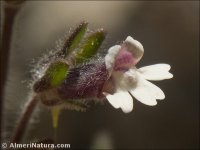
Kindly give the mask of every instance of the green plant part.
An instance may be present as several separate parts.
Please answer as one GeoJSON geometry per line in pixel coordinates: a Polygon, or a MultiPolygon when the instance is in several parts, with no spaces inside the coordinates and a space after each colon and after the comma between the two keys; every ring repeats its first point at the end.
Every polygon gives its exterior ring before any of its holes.
{"type": "Polygon", "coordinates": [[[79,49],[78,50],[74,52],[74,56],[73,60],[75,65],[80,64],[85,62],[96,54],[98,50],[105,38],[106,34],[104,30],[102,29],[99,30],[89,35],[81,45],[79,49]]]}
{"type": "Polygon", "coordinates": [[[54,87],[59,85],[66,77],[68,72],[69,66],[68,67],[67,63],[61,61],[57,61],[57,62],[52,63],[47,70],[45,74],[49,80],[51,87],[54,87]]]}
{"type": "Polygon", "coordinates": [[[51,111],[52,113],[52,122],[53,128],[57,128],[58,126],[59,117],[61,109],[58,107],[53,107],[51,111]]]}
{"type": "Polygon", "coordinates": [[[78,48],[78,46],[85,34],[87,30],[88,24],[87,22],[82,22],[74,31],[69,37],[63,49],[63,52],[65,55],[66,58],[77,46],[78,48]]]}
{"type": "Polygon", "coordinates": [[[60,61],[53,62],[48,68],[45,73],[43,77],[38,81],[34,84],[33,88],[36,93],[45,91],[46,90],[50,88],[53,88],[59,85],[67,76],[69,68],[69,65],[65,62],[60,60],[60,61]]]}

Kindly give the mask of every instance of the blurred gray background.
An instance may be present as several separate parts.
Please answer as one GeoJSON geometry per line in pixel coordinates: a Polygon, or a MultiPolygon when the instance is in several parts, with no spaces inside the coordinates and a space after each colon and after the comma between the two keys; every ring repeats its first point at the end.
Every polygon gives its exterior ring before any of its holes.
{"type": "MultiPolygon", "coordinates": [[[[129,35],[141,42],[146,50],[143,58],[138,65],[138,67],[159,63],[168,63],[172,67],[171,72],[175,75],[173,79],[160,82],[154,82],[166,93],[166,99],[160,102],[154,107],[146,106],[134,99],[134,109],[130,114],[125,114],[120,110],[116,110],[107,102],[104,104],[97,104],[84,113],[66,110],[62,112],[59,123],[59,127],[57,131],[57,143],[70,143],[72,148],[107,148],[136,149],[140,148],[145,149],[162,149],[199,148],[199,1],[177,1],[173,2],[169,1],[162,2],[156,1],[147,2],[127,1],[123,2],[117,1],[101,1],[97,2],[89,1],[77,1],[73,2],[69,1],[27,1],[23,6],[15,19],[13,26],[13,34],[11,44],[11,49],[8,73],[5,90],[5,96],[4,111],[5,117],[4,136],[6,140],[12,134],[13,128],[27,98],[29,93],[28,82],[31,77],[31,62],[38,60],[57,39],[65,32],[79,23],[84,20],[88,21],[90,29],[104,28],[108,34],[102,49],[103,51],[125,39],[129,35]]],[[[24,141],[26,143],[31,140],[40,139],[47,137],[54,138],[54,132],[51,126],[51,117],[50,110],[44,106],[40,106],[32,121],[24,141]]]]}

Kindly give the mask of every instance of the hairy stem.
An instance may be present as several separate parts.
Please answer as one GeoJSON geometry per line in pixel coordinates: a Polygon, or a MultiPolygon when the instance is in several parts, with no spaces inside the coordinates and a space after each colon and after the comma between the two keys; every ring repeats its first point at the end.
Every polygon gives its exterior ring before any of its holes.
{"type": "Polygon", "coordinates": [[[12,137],[11,142],[15,143],[19,143],[23,137],[24,134],[29,121],[33,112],[39,101],[39,99],[35,96],[29,101],[28,102],[26,106],[25,105],[24,112],[22,114],[17,126],[15,132],[14,131],[14,136],[12,137]]]}

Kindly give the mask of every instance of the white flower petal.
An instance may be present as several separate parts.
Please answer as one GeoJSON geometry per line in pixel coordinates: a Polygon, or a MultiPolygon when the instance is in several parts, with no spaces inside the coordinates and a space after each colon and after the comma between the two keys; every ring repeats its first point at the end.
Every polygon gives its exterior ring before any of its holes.
{"type": "Polygon", "coordinates": [[[117,89],[125,91],[129,91],[127,90],[134,88],[134,86],[135,86],[137,82],[136,75],[136,69],[129,69],[128,71],[124,72],[114,72],[112,73],[112,77],[115,83],[115,85],[117,88],[117,89]]]}
{"type": "Polygon", "coordinates": [[[111,73],[113,69],[115,61],[115,59],[120,50],[121,46],[119,45],[114,45],[116,46],[111,46],[113,47],[109,48],[107,55],[105,57],[105,62],[107,70],[111,73]]]}
{"type": "Polygon", "coordinates": [[[124,49],[126,49],[133,54],[134,61],[133,65],[136,65],[142,57],[144,53],[144,49],[141,43],[138,41],[134,39],[130,36],[128,36],[125,41],[124,41],[122,45],[122,49],[126,48],[124,49]]]}
{"type": "Polygon", "coordinates": [[[147,91],[143,88],[137,88],[135,89],[130,91],[131,93],[137,100],[146,105],[153,106],[157,104],[157,102],[155,98],[147,91]]]}
{"type": "Polygon", "coordinates": [[[126,42],[130,43],[134,46],[138,48],[137,49],[143,53],[144,51],[144,49],[141,43],[138,41],[134,39],[130,36],[128,36],[125,41],[126,42]]]}
{"type": "Polygon", "coordinates": [[[130,90],[130,93],[139,101],[147,105],[153,106],[157,104],[157,103],[156,99],[160,99],[161,100],[165,98],[165,96],[162,90],[161,89],[150,82],[144,79],[138,71],[137,74],[137,81],[138,79],[136,87],[134,89],[130,90]]]}
{"type": "Polygon", "coordinates": [[[156,80],[154,81],[158,80],[156,81],[160,80],[169,79],[173,77],[173,75],[167,71],[171,70],[169,69],[171,68],[170,65],[166,64],[156,64],[154,65],[146,66],[139,69],[138,70],[142,75],[145,79],[150,80],[156,80]]]}
{"type": "Polygon", "coordinates": [[[124,113],[128,113],[132,111],[133,107],[133,100],[131,96],[128,92],[121,91],[116,93],[115,93],[112,95],[108,94],[106,97],[107,99],[113,107],[117,108],[121,108],[124,113]]]}

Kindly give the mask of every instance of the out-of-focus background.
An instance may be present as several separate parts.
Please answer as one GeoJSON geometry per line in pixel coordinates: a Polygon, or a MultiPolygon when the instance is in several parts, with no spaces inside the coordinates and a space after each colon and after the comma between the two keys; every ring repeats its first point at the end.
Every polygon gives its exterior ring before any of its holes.
{"type": "MultiPolygon", "coordinates": [[[[67,33],[70,28],[75,26],[84,20],[88,21],[90,29],[104,28],[108,34],[103,46],[103,51],[123,40],[129,35],[141,42],[144,46],[145,52],[144,56],[137,67],[158,63],[168,63],[172,67],[171,72],[175,75],[173,79],[160,82],[153,82],[165,91],[166,97],[164,101],[159,101],[157,106],[151,107],[134,100],[134,109],[130,114],[125,114],[120,110],[116,110],[107,102],[104,104],[98,104],[83,113],[74,111],[63,111],[60,117],[59,126],[57,130],[57,143],[70,143],[72,148],[119,148],[123,149],[127,148],[134,149],[170,148],[174,149],[179,148],[199,148],[199,1],[167,1],[163,2],[155,1],[148,2],[144,1],[127,1],[123,2],[117,1],[73,1],[27,1],[22,6],[15,19],[13,26],[13,33],[11,41],[8,70],[4,98],[4,124],[3,133],[5,141],[12,133],[16,122],[22,109],[24,104],[27,100],[29,90],[27,81],[31,78],[30,65],[33,60],[37,61],[42,54],[46,53],[48,48],[63,34],[63,31],[67,33]]],[[[31,123],[24,139],[24,143],[28,143],[28,141],[48,137],[53,137],[54,133],[51,123],[51,115],[49,110],[45,107],[41,106],[31,123]]]]}

